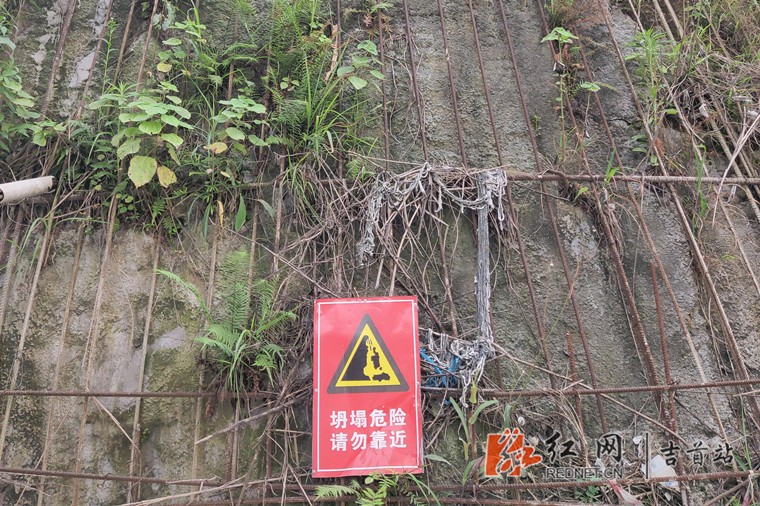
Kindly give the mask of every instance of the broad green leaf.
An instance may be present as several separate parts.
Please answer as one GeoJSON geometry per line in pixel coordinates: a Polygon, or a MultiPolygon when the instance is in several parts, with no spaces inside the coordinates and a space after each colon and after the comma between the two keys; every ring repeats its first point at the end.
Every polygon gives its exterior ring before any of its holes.
{"type": "Polygon", "coordinates": [[[160,133],[164,125],[160,121],[154,120],[150,120],[152,121],[147,121],[140,123],[138,127],[140,130],[142,132],[149,135],[156,135],[160,133]]]}
{"type": "Polygon", "coordinates": [[[174,111],[181,117],[185,119],[189,119],[191,118],[191,114],[188,110],[183,107],[176,105],[169,105],[168,108],[174,111]]]}
{"type": "Polygon", "coordinates": [[[119,121],[123,123],[135,122],[144,121],[149,119],[152,116],[143,112],[139,112],[135,113],[121,113],[118,117],[119,121]]]}
{"type": "Polygon", "coordinates": [[[363,67],[369,64],[372,60],[371,58],[364,56],[355,55],[352,59],[353,64],[357,67],[363,67]]]}
{"type": "Polygon", "coordinates": [[[367,86],[367,81],[357,76],[349,76],[349,81],[356,90],[360,90],[367,86]]]}
{"type": "Polygon", "coordinates": [[[149,103],[141,103],[136,106],[143,110],[147,114],[153,116],[162,114],[166,112],[167,106],[163,104],[149,103]]]}
{"type": "Polygon", "coordinates": [[[266,112],[266,108],[263,104],[255,103],[251,108],[251,112],[255,113],[256,114],[265,114],[266,112]]]}
{"type": "Polygon", "coordinates": [[[176,134],[172,133],[165,133],[161,135],[162,139],[174,146],[176,148],[183,144],[184,139],[176,134]]]}
{"type": "Polygon", "coordinates": [[[357,45],[358,49],[362,49],[375,56],[379,55],[378,54],[378,50],[376,45],[373,41],[369,40],[364,40],[357,45]]]}
{"type": "Polygon", "coordinates": [[[34,101],[30,99],[21,97],[15,97],[10,101],[13,103],[21,107],[34,107],[34,101]]]}
{"type": "Polygon", "coordinates": [[[179,126],[180,122],[177,118],[171,115],[164,114],[159,118],[166,124],[175,127],[179,126]]]}
{"type": "Polygon", "coordinates": [[[257,201],[261,204],[272,219],[274,219],[275,215],[275,211],[271,205],[262,199],[257,199],[257,201]]]}
{"type": "Polygon", "coordinates": [[[178,46],[182,44],[182,43],[181,39],[174,37],[173,37],[163,42],[164,45],[171,46],[178,46]]]}
{"type": "Polygon", "coordinates": [[[136,155],[130,161],[128,172],[128,177],[134,184],[138,188],[148,183],[152,179],[156,172],[157,168],[157,161],[152,157],[136,155]]]}
{"type": "Polygon", "coordinates": [[[370,74],[377,79],[382,80],[386,79],[385,78],[385,75],[382,73],[376,70],[370,70],[370,74]]]}
{"type": "Polygon", "coordinates": [[[224,143],[219,141],[208,145],[205,145],[204,148],[205,149],[215,154],[219,154],[222,153],[228,149],[228,145],[224,143]]]}
{"type": "Polygon", "coordinates": [[[229,127],[225,129],[225,131],[229,137],[235,140],[239,141],[245,139],[245,135],[242,131],[237,128],[233,127],[229,127]]]}
{"type": "Polygon", "coordinates": [[[242,227],[245,222],[246,218],[247,212],[244,200],[242,194],[241,194],[239,198],[239,205],[236,214],[235,219],[234,230],[239,231],[242,227]]]}
{"type": "Polygon", "coordinates": [[[166,73],[170,72],[172,68],[172,65],[168,63],[163,62],[156,64],[156,68],[159,72],[166,73]]]}
{"type": "Polygon", "coordinates": [[[339,68],[338,68],[336,72],[336,76],[340,78],[349,73],[354,71],[356,69],[352,66],[344,66],[339,68]]]}
{"type": "Polygon", "coordinates": [[[177,182],[177,178],[175,173],[172,170],[165,166],[162,165],[157,167],[157,173],[159,182],[163,187],[167,187],[177,182]]]}
{"type": "Polygon", "coordinates": [[[254,134],[250,134],[248,137],[249,142],[255,146],[264,147],[269,145],[269,143],[263,140],[259,137],[254,134]]]}
{"type": "Polygon", "coordinates": [[[601,88],[598,83],[592,82],[582,82],[579,86],[581,87],[580,88],[590,92],[598,92],[601,88]]]}
{"type": "Polygon", "coordinates": [[[120,160],[131,154],[137,153],[140,149],[141,141],[140,139],[129,139],[122,143],[117,150],[117,156],[119,160],[120,160]]]}
{"type": "MultiPolygon", "coordinates": [[[[161,88],[175,93],[179,93],[179,91],[177,87],[172,83],[167,81],[161,81],[159,84],[161,88]]],[[[179,97],[174,97],[177,98],[179,97]]]]}
{"type": "Polygon", "coordinates": [[[498,401],[494,399],[490,399],[479,404],[470,417],[468,421],[470,425],[474,425],[476,422],[480,413],[488,407],[498,403],[498,401]]]}
{"type": "Polygon", "coordinates": [[[17,92],[23,92],[23,88],[22,84],[18,81],[11,79],[7,78],[3,78],[3,84],[5,87],[17,92]]]}
{"type": "Polygon", "coordinates": [[[552,31],[541,40],[541,42],[553,41],[557,41],[561,44],[565,44],[572,39],[577,39],[578,37],[574,35],[570,32],[562,27],[555,27],[552,31]]]}
{"type": "Polygon", "coordinates": [[[114,135],[111,140],[111,144],[114,148],[115,147],[119,146],[121,140],[125,135],[125,131],[121,130],[114,135]]]}
{"type": "Polygon", "coordinates": [[[166,99],[177,105],[181,104],[182,101],[181,98],[173,95],[168,95],[167,94],[166,99]]]}
{"type": "Polygon", "coordinates": [[[14,42],[9,38],[6,36],[0,36],[0,45],[4,45],[8,47],[11,51],[15,50],[16,46],[14,42]]]}
{"type": "Polygon", "coordinates": [[[38,131],[33,134],[32,142],[36,145],[43,147],[47,144],[47,140],[43,132],[39,131],[38,131]]]}
{"type": "Polygon", "coordinates": [[[432,461],[445,463],[451,465],[448,460],[438,455],[434,454],[425,454],[424,456],[424,460],[429,461],[427,460],[432,461]]]}

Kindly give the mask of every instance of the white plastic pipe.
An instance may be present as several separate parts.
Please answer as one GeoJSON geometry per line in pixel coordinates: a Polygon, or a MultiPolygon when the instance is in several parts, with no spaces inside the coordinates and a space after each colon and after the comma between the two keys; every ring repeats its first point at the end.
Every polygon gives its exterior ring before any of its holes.
{"type": "Polygon", "coordinates": [[[38,196],[43,194],[51,190],[53,185],[54,180],[54,176],[47,176],[32,179],[0,184],[0,204],[4,204],[8,205],[18,203],[27,198],[38,196]]]}

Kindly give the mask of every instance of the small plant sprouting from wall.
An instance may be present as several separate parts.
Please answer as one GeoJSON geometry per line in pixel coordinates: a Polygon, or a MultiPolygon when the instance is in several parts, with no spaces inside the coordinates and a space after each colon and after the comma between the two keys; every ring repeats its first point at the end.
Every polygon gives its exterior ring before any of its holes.
{"type": "Polygon", "coordinates": [[[437,495],[428,485],[413,474],[393,474],[387,475],[375,474],[363,478],[362,483],[355,478],[347,485],[319,485],[316,490],[316,498],[321,499],[337,498],[343,496],[352,496],[356,498],[356,504],[360,506],[384,506],[390,497],[406,497],[411,504],[440,504],[437,495]]]}
{"type": "Polygon", "coordinates": [[[193,294],[207,322],[203,334],[195,340],[207,351],[205,361],[213,375],[212,384],[224,389],[238,397],[246,392],[256,390],[265,378],[272,386],[275,382],[275,375],[282,367],[285,351],[278,343],[277,334],[286,324],[295,320],[296,316],[293,312],[274,309],[275,286],[272,282],[261,279],[254,280],[249,291],[246,274],[249,263],[248,252],[232,252],[224,258],[219,267],[219,306],[213,309],[207,305],[200,291],[192,284],[174,273],[164,270],[158,270],[159,274],[166,277],[179,287],[189,291],[193,294]]]}

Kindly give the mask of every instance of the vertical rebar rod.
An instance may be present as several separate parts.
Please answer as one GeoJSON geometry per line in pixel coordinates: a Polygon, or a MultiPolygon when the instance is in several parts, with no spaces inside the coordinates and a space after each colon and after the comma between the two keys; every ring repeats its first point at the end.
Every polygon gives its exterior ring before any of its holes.
{"type": "MultiPolygon", "coordinates": [[[[522,266],[526,279],[532,310],[539,336],[539,342],[549,375],[549,380],[552,388],[556,388],[556,380],[553,372],[551,358],[549,353],[545,328],[538,305],[535,289],[525,250],[525,245],[519,230],[519,226],[511,195],[511,187],[507,184],[505,190],[510,219],[515,230],[515,236],[522,266]]],[[[468,5],[473,33],[477,59],[479,67],[493,140],[499,164],[502,168],[505,163],[500,145],[497,126],[495,120],[487,75],[482,56],[482,52],[472,0],[468,0],[468,5]]]]}
{"type": "MultiPolygon", "coordinates": [[[[144,391],[144,379],[148,353],[148,344],[151,328],[157,281],[157,272],[160,255],[160,240],[159,236],[154,236],[154,242],[153,263],[151,275],[151,280],[142,339],[142,353],[138,375],[138,391],[144,391]]],[[[135,402],[135,409],[133,419],[132,441],[129,471],[129,476],[138,476],[142,474],[142,457],[139,446],[141,439],[141,423],[140,418],[142,406],[142,398],[137,398],[135,402]]],[[[128,502],[138,501],[140,496],[140,482],[128,486],[128,502]]]]}
{"type": "MultiPolygon", "coordinates": [[[[89,222],[89,214],[79,226],[77,244],[74,256],[64,310],[59,338],[60,346],[53,375],[52,390],[59,390],[60,372],[64,355],[63,350],[65,349],[76,284],[78,277],[80,260],[84,243],[84,234],[86,226],[89,222]]],[[[58,404],[51,399],[48,403],[48,412],[45,425],[45,436],[41,466],[42,471],[48,470],[49,448],[54,432],[51,428],[55,411],[58,404]]],[[[42,476],[37,487],[37,506],[43,506],[45,497],[45,477],[42,476]]]]}
{"type": "Polygon", "coordinates": [[[424,110],[424,105],[422,101],[421,92],[419,88],[417,77],[416,64],[414,54],[415,45],[411,30],[408,4],[408,0],[403,0],[403,5],[407,46],[409,51],[410,73],[412,88],[418,116],[418,120],[420,131],[421,144],[423,152],[423,159],[427,162],[428,156],[427,135],[425,123],[424,110]]]}
{"type": "MultiPolygon", "coordinates": [[[[728,352],[741,379],[749,378],[746,365],[739,350],[732,328],[702,252],[692,230],[688,219],[673,184],[668,184],[667,186],[688,243],[697,264],[698,272],[702,275],[710,296],[717,308],[728,352]]],[[[614,50],[623,73],[630,93],[642,123],[650,144],[653,148],[659,169],[663,175],[667,175],[662,153],[646,120],[645,115],[626,65],[625,60],[615,37],[613,28],[607,16],[602,16],[614,50]]],[[[760,408],[755,397],[751,396],[745,396],[750,410],[750,415],[756,428],[760,426],[760,408]]],[[[600,9],[604,9],[601,0],[597,0],[600,9]]]]}
{"type": "Polygon", "coordinates": [[[468,165],[466,150],[464,142],[464,135],[458,103],[457,93],[457,89],[451,61],[450,45],[447,33],[446,24],[442,0],[437,0],[439,18],[444,48],[444,54],[447,68],[447,72],[451,94],[452,108],[456,127],[459,150],[463,166],[467,169],[468,165]]]}
{"type": "MultiPolygon", "coordinates": [[[[575,280],[571,275],[554,211],[553,202],[547,197],[548,191],[543,180],[540,184],[540,190],[548,212],[564,273],[569,289],[569,294],[586,360],[590,378],[593,388],[598,388],[598,381],[593,364],[590,347],[580,313],[580,309],[574,289],[575,280]]],[[[507,42],[508,51],[518,92],[519,100],[530,142],[537,172],[543,170],[543,165],[534,132],[531,127],[531,122],[522,82],[522,76],[517,63],[511,32],[502,0],[498,0],[499,11],[507,42]]],[[[601,426],[605,433],[609,431],[601,396],[597,395],[595,398],[601,426]]]]}

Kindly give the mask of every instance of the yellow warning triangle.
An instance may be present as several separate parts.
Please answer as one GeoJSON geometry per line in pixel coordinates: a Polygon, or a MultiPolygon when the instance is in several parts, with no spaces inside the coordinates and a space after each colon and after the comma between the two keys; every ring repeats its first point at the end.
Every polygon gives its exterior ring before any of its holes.
{"type": "Polygon", "coordinates": [[[328,393],[379,392],[399,392],[408,390],[408,385],[369,315],[367,313],[360,323],[328,387],[328,393]]]}

